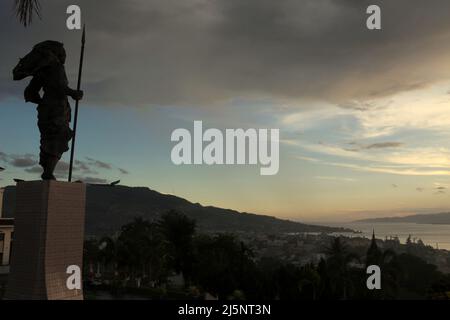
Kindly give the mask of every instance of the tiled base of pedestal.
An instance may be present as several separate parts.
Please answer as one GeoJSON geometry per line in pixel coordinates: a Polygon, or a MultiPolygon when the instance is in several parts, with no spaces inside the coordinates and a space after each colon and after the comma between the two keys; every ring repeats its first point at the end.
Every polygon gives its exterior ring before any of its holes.
{"type": "Polygon", "coordinates": [[[86,190],[84,184],[52,181],[33,181],[31,182],[18,182],[17,187],[15,222],[15,228],[12,247],[10,273],[4,298],[12,300],[79,300],[83,299],[82,289],[70,290],[65,283],[70,275],[66,273],[68,267],[72,265],[79,266],[82,271],[85,210],[85,200],[86,190]]]}

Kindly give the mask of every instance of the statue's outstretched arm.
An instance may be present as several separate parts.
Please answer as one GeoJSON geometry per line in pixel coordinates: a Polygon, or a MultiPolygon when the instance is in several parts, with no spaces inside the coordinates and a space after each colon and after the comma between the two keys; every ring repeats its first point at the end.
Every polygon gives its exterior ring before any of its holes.
{"type": "Polygon", "coordinates": [[[75,100],[81,100],[83,96],[83,91],[81,91],[75,90],[69,87],[68,84],[67,77],[65,72],[64,65],[60,64],[58,64],[58,68],[59,66],[57,77],[55,77],[53,83],[55,84],[55,88],[57,88],[59,94],[69,96],[73,98],[75,100]]]}
{"type": "Polygon", "coordinates": [[[31,102],[36,104],[40,104],[42,100],[41,96],[40,95],[40,91],[42,88],[42,84],[39,78],[40,77],[34,76],[36,77],[33,77],[29,84],[26,88],[24,92],[24,97],[26,102],[31,102]]]}
{"type": "Polygon", "coordinates": [[[65,94],[68,96],[72,97],[75,100],[81,100],[83,97],[83,92],[81,89],[80,91],[72,89],[71,88],[67,86],[65,90],[65,94]]]}

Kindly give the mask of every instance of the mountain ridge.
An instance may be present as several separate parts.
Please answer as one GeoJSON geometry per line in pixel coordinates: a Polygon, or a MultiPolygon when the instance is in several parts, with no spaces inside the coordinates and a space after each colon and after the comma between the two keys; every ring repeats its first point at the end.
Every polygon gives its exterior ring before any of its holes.
{"type": "Polygon", "coordinates": [[[450,212],[440,212],[442,213],[426,214],[417,214],[400,217],[386,217],[366,219],[356,220],[353,222],[376,223],[399,223],[406,222],[410,223],[427,224],[450,224],[450,212]]]}
{"type": "MultiPolygon", "coordinates": [[[[160,193],[147,187],[109,186],[88,185],[86,199],[86,234],[98,236],[110,234],[119,231],[121,226],[131,221],[137,216],[152,221],[157,221],[161,214],[172,209],[177,210],[196,220],[198,228],[203,231],[216,232],[252,232],[265,233],[308,232],[322,232],[326,233],[348,231],[354,231],[349,229],[306,224],[264,215],[243,212],[211,206],[203,206],[198,203],[193,203],[183,198],[172,195],[160,193]]],[[[13,217],[15,208],[15,186],[10,186],[5,188],[3,209],[5,217],[13,217]]]]}

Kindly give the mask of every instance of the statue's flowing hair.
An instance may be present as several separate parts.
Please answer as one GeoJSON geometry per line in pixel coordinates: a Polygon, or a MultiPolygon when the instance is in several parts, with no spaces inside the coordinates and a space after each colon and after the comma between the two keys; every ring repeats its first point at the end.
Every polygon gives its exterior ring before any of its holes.
{"type": "Polygon", "coordinates": [[[39,0],[15,0],[15,11],[17,16],[19,20],[25,27],[31,24],[33,17],[34,13],[35,14],[40,18],[40,9],[41,9],[39,0]]]}

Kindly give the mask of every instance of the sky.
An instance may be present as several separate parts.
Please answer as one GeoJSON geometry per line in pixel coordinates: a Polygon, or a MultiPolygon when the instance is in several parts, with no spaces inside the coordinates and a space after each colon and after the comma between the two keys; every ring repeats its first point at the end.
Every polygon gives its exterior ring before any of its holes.
{"type": "MultiPolygon", "coordinates": [[[[193,202],[309,222],[349,221],[363,218],[449,211],[450,204],[450,2],[443,0],[407,0],[385,1],[348,0],[177,0],[43,1],[42,20],[36,19],[28,29],[20,25],[12,12],[13,0],[0,3],[0,166],[6,169],[0,176],[0,186],[11,185],[13,178],[39,179],[40,171],[37,162],[39,143],[35,106],[24,102],[22,96],[28,80],[13,82],[11,73],[19,58],[29,52],[34,44],[49,39],[63,42],[68,53],[66,68],[72,87],[76,84],[81,32],[66,29],[66,7],[78,3],[87,27],[87,38],[83,88],[85,96],[80,106],[79,125],[77,140],[75,177],[84,181],[102,183],[120,179],[123,185],[145,186],[158,191],[183,197],[193,202]],[[280,128],[280,170],[276,176],[260,176],[258,166],[174,166],[170,160],[172,131],[177,128],[193,129],[194,120],[202,120],[204,128],[280,128]],[[366,28],[366,7],[377,3],[382,9],[382,30],[371,31],[366,28]]],[[[58,177],[62,179],[67,175],[68,153],[58,168],[58,177]]]]}

